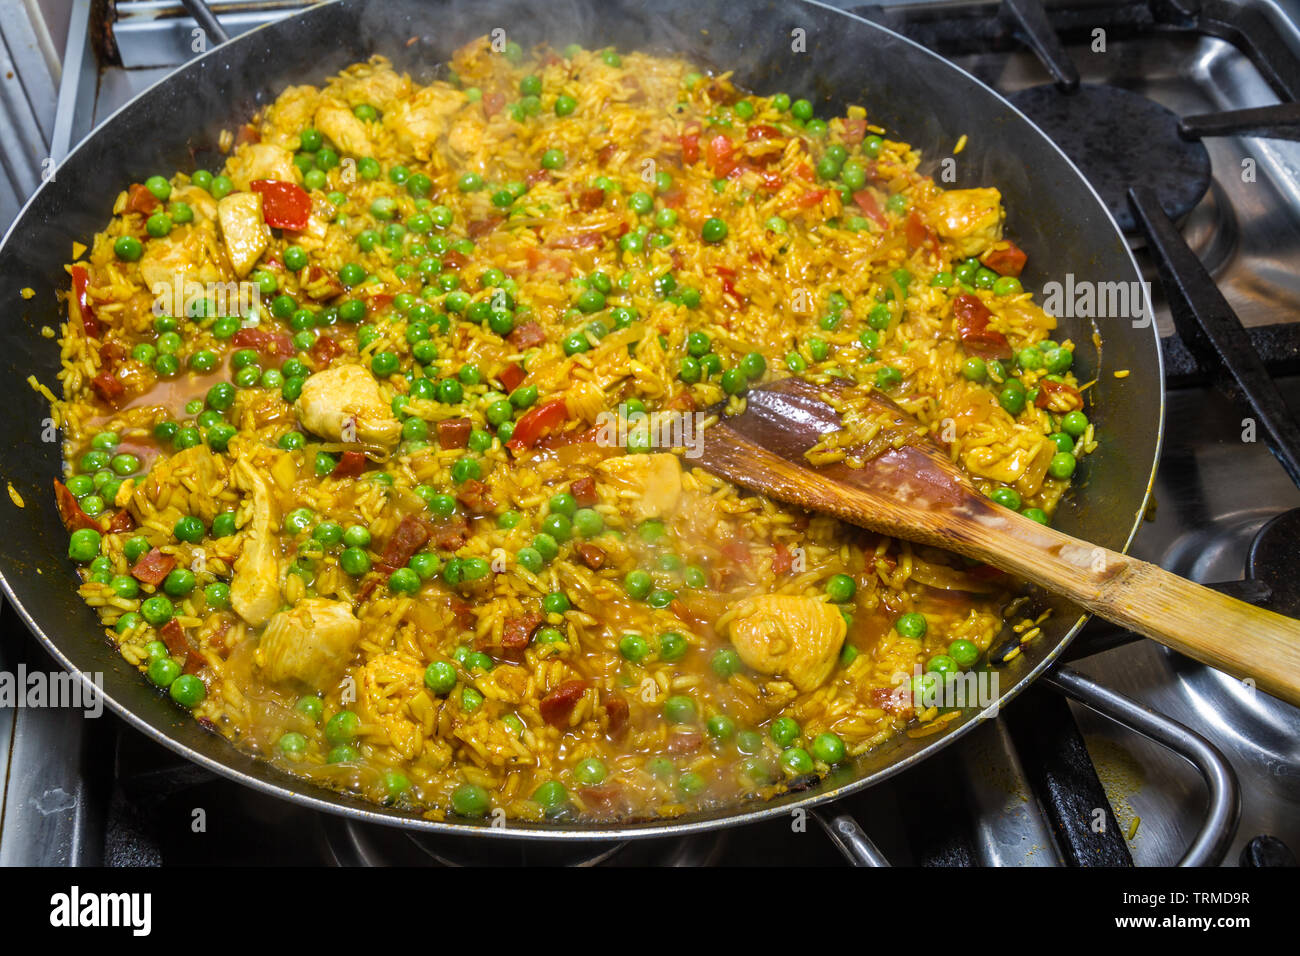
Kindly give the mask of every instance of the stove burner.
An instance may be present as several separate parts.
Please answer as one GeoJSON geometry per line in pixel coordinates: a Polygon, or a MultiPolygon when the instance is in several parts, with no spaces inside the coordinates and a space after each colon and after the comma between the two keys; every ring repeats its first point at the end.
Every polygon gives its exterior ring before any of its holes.
{"type": "Polygon", "coordinates": [[[727,843],[727,831],[722,829],[689,836],[627,841],[595,840],[550,841],[483,839],[435,836],[380,826],[360,824],[332,816],[322,821],[325,839],[334,862],[343,866],[422,866],[445,867],[480,866],[703,866],[716,865],[727,843]]]}
{"type": "Polygon", "coordinates": [[[1271,592],[1268,604],[1271,610],[1294,617],[1300,616],[1300,580],[1294,572],[1300,560],[1300,509],[1293,509],[1278,515],[1267,522],[1257,534],[1251,546],[1248,559],[1248,575],[1266,584],[1271,592]]]}
{"type": "Polygon", "coordinates": [[[1179,117],[1173,112],[1143,96],[1113,85],[1081,85],[1075,93],[1065,95],[1053,84],[1022,89],[1008,99],[1044,130],[1073,161],[1095,188],[1125,234],[1136,232],[1136,223],[1127,203],[1126,190],[1135,183],[1153,187],[1165,212],[1175,223],[1188,214],[1204,196],[1211,182],[1211,164],[1207,150],[1200,142],[1184,140],[1178,133],[1179,117]]]}

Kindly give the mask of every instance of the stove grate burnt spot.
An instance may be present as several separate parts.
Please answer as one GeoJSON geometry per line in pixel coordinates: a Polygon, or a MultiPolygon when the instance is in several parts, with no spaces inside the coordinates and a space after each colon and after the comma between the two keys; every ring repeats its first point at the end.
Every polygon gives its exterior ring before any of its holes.
{"type": "Polygon", "coordinates": [[[1282,513],[1271,519],[1260,529],[1251,546],[1248,559],[1248,577],[1265,584],[1269,592],[1265,605],[1272,610],[1293,617],[1300,617],[1300,576],[1295,572],[1300,563],[1300,509],[1293,509],[1282,513]]]}
{"type": "Polygon", "coordinates": [[[1040,127],[1082,171],[1126,235],[1137,232],[1137,225],[1127,201],[1126,190],[1136,182],[1153,188],[1165,213],[1176,222],[1182,220],[1202,199],[1210,187],[1212,175],[1209,154],[1202,142],[1185,140],[1179,133],[1180,116],[1150,99],[1120,87],[1105,85],[1081,85],[1074,93],[1064,93],[1053,84],[1022,89],[1008,99],[1040,127]]]}

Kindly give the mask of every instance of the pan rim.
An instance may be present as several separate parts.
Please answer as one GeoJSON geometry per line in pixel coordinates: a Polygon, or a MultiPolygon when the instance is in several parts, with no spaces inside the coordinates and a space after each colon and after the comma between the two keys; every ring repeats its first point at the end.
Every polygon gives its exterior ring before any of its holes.
{"type": "MultiPolygon", "coordinates": [[[[358,821],[429,834],[537,841],[564,840],[607,842],[679,836],[753,824],[798,811],[827,807],[892,777],[953,744],[989,719],[987,711],[968,718],[914,753],[830,789],[802,796],[781,795],[759,802],[753,799],[683,820],[644,820],[606,825],[552,826],[510,821],[503,827],[463,820],[432,820],[416,814],[365,803],[352,795],[320,787],[249,754],[222,737],[222,743],[232,756],[255,762],[275,779],[265,779],[198,751],[153,725],[106,691],[97,691],[101,700],[130,726],[177,754],[210,771],[261,792],[308,808],[358,821]]],[[[852,20],[885,35],[941,67],[953,71],[998,102],[1003,110],[1017,117],[1046,144],[1085,189],[1121,244],[1132,274],[1141,280],[1141,271],[1114,218],[1093,187],[1054,141],[1005,97],[956,64],[899,33],[821,0],[793,0],[852,20]]],[[[1141,281],[1143,310],[1152,338],[1158,376],[1158,408],[1151,463],[1145,487],[1120,551],[1128,553],[1152,496],[1164,440],[1167,390],[1164,359],[1147,284],[1141,281]]],[[[157,89],[225,48],[295,18],[309,17],[347,0],[330,0],[286,18],[266,23],[211,48],[155,82],[113,112],[69,150],[60,163],[61,168],[122,113],[157,89]]],[[[1092,615],[1082,612],[1049,652],[990,705],[994,715],[1053,666],[1092,615]]],[[[31,633],[51,656],[89,689],[95,686],[89,675],[77,668],[21,603],[0,566],[0,589],[31,633]]],[[[25,203],[0,242],[0,249],[7,247],[32,206],[52,180],[45,180],[25,203]]]]}

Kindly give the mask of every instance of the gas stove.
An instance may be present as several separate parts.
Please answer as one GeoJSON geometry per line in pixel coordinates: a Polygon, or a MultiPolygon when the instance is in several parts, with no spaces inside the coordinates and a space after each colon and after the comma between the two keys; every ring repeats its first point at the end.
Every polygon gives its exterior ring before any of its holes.
{"type": "MultiPolygon", "coordinates": [[[[546,845],[431,839],[315,813],[247,790],[185,762],[109,715],[92,721],[66,710],[0,710],[0,738],[7,748],[0,864],[464,864],[679,865],[889,863],[901,865],[1142,866],[1189,862],[1254,866],[1293,865],[1300,846],[1300,712],[1148,641],[1093,621],[1071,647],[1066,666],[1024,694],[960,745],[837,806],[804,831],[782,821],[674,840],[546,845]],[[209,826],[199,834],[190,825],[195,807],[203,807],[209,826]]],[[[1300,144],[1296,114],[1246,115],[1236,111],[1293,103],[1300,91],[1300,1],[1110,0],[1039,5],[1033,0],[835,5],[889,26],[944,54],[1048,124],[1061,112],[1057,135],[1120,215],[1153,290],[1169,388],[1164,444],[1154,506],[1132,549],[1136,556],[1286,613],[1300,613],[1293,562],[1300,533],[1300,472],[1286,447],[1300,397],[1300,144]],[[1177,247],[1145,230],[1127,202],[1127,186],[1148,186],[1212,280],[1179,263],[1177,277],[1190,296],[1165,297],[1157,263],[1177,247]],[[1200,330],[1216,289],[1241,325],[1200,330]],[[1198,143],[1178,136],[1178,121],[1206,134],[1198,143]],[[1284,435],[1270,454],[1269,424],[1284,435]],[[1082,98],[1062,105],[1062,90],[1077,90],[1082,98]]],[[[54,121],[44,139],[55,159],[119,106],[189,57],[194,23],[169,0],[118,0],[74,5],[54,121]]],[[[0,670],[53,668],[10,610],[0,611],[0,670]]],[[[232,35],[311,4],[290,0],[212,4],[232,35]]]]}

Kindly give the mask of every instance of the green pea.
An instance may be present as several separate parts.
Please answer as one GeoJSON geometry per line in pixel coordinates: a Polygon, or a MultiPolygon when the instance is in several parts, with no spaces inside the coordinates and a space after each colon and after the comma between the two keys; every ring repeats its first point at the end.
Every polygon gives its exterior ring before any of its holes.
{"type": "Polygon", "coordinates": [[[920,639],[924,637],[927,631],[927,622],[925,616],[918,612],[909,612],[900,616],[894,623],[894,628],[901,636],[913,639],[920,639]]]}
{"type": "Polygon", "coordinates": [[[827,732],[819,735],[813,741],[813,755],[819,760],[828,764],[837,764],[845,758],[845,746],[841,738],[836,734],[827,732]]]}
{"type": "Polygon", "coordinates": [[[174,612],[172,602],[166,597],[162,595],[154,595],[142,602],[140,612],[146,622],[155,627],[161,627],[171,620],[174,612]]]}
{"type": "Polygon", "coordinates": [[[355,577],[363,575],[371,569],[371,560],[367,553],[360,547],[347,547],[340,554],[339,559],[340,565],[347,574],[355,577]]]}
{"type": "Polygon", "coordinates": [[[451,806],[454,813],[459,816],[473,818],[479,818],[485,816],[490,808],[490,798],[488,793],[482,786],[467,783],[459,785],[451,794],[451,806]]]}
{"type": "Polygon", "coordinates": [[[856,582],[849,576],[845,574],[836,574],[829,578],[824,585],[824,589],[828,597],[836,603],[842,603],[852,600],[856,592],[856,582]]]}
{"type": "Polygon", "coordinates": [[[1067,479],[1071,477],[1076,469],[1077,463],[1075,456],[1069,451],[1058,451],[1051,459],[1048,466],[1048,473],[1051,477],[1059,479],[1067,479]]]}
{"type": "Polygon", "coordinates": [[[958,639],[949,644],[948,654],[961,668],[966,668],[975,664],[980,654],[978,647],[971,641],[963,639],[958,639]]]}
{"type": "Polygon", "coordinates": [[[168,688],[181,674],[181,666],[169,657],[164,657],[152,661],[147,668],[147,675],[151,682],[162,688],[168,688]]]}
{"type": "Polygon", "coordinates": [[[1083,412],[1075,410],[1068,413],[1061,419],[1061,428],[1068,435],[1077,438],[1083,435],[1087,430],[1089,424],[1087,416],[1083,412]]]}
{"type": "Polygon", "coordinates": [[[776,743],[782,747],[787,747],[801,734],[801,728],[796,721],[788,717],[780,717],[773,722],[769,730],[769,734],[776,743]]]}
{"type": "Polygon", "coordinates": [[[712,671],[722,680],[727,680],[741,669],[742,662],[738,653],[733,648],[721,648],[714,653],[710,663],[712,671]]]}
{"type": "Polygon", "coordinates": [[[648,597],[653,587],[653,580],[647,572],[635,570],[626,575],[624,581],[624,587],[627,594],[635,600],[643,600],[648,597]]]}
{"type": "Polygon", "coordinates": [[[803,776],[811,773],[816,769],[811,756],[804,748],[792,747],[783,751],[780,758],[781,767],[791,776],[803,776]]]}
{"type": "Polygon", "coordinates": [[[1008,487],[997,487],[990,494],[991,500],[1000,505],[1009,509],[1018,511],[1021,506],[1021,497],[1015,489],[1008,487]]]}
{"type": "Polygon", "coordinates": [[[724,240],[728,233],[728,226],[723,220],[715,218],[709,218],[704,223],[701,230],[701,236],[706,242],[713,243],[718,243],[724,240]]]}
{"type": "Polygon", "coordinates": [[[665,718],[673,723],[681,724],[693,722],[696,717],[696,710],[694,702],[690,697],[683,695],[675,695],[667,698],[663,705],[663,713],[665,718]]]}
{"type": "Polygon", "coordinates": [[[649,654],[649,644],[640,634],[630,633],[624,635],[620,640],[618,647],[621,655],[627,660],[633,663],[639,663],[649,654]]]}

